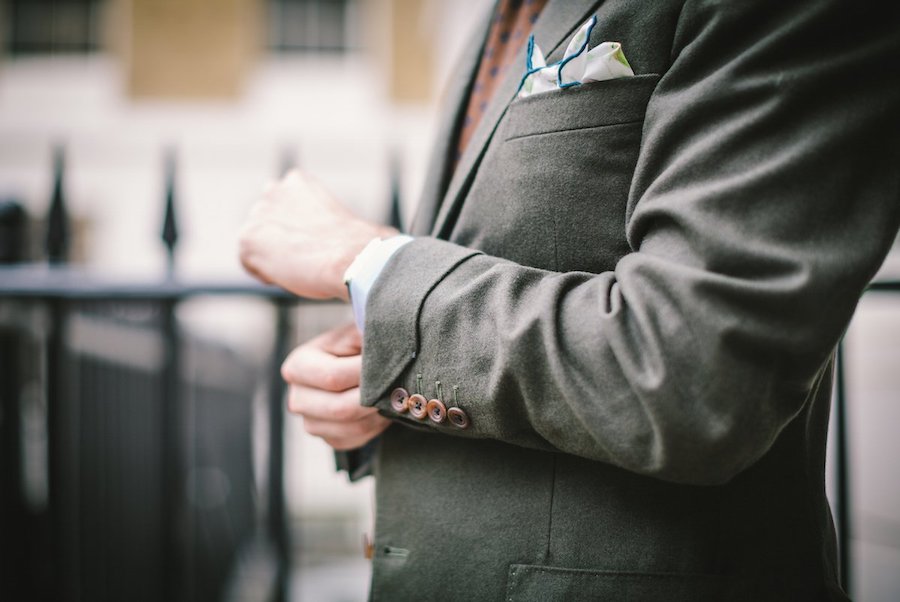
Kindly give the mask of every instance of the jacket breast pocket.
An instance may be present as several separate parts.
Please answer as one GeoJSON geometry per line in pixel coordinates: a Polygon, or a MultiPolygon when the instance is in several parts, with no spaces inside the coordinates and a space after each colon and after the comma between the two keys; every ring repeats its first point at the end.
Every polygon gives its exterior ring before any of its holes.
{"type": "Polygon", "coordinates": [[[653,74],[589,83],[532,96],[512,102],[499,134],[501,140],[485,159],[481,184],[486,194],[484,208],[472,207],[472,223],[497,223],[497,214],[503,211],[503,220],[518,239],[532,241],[534,265],[562,272],[579,271],[598,273],[613,269],[620,258],[630,251],[625,232],[628,197],[641,146],[644,117],[650,97],[659,79],[658,75],[653,74]]]}
{"type": "Polygon", "coordinates": [[[562,272],[571,271],[600,272],[611,269],[629,249],[625,233],[625,220],[629,189],[640,150],[644,115],[659,76],[654,74],[589,83],[513,100],[483,159],[451,235],[451,240],[525,265],[562,272]]]}
{"type": "Polygon", "coordinates": [[[515,100],[510,104],[504,135],[505,140],[545,134],[625,124],[643,121],[649,99],[660,78],[658,74],[645,74],[635,76],[582,84],[564,89],[550,91],[515,100]]]}

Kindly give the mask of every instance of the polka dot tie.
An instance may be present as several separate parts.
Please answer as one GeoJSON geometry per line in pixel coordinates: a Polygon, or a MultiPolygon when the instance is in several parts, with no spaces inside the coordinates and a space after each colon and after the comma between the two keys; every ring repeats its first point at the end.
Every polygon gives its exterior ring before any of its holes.
{"type": "MultiPolygon", "coordinates": [[[[497,86],[504,76],[516,54],[527,39],[547,0],[500,0],[493,18],[460,133],[456,159],[458,161],[482,117],[497,86]]],[[[524,72],[525,64],[518,66],[524,72]]]]}

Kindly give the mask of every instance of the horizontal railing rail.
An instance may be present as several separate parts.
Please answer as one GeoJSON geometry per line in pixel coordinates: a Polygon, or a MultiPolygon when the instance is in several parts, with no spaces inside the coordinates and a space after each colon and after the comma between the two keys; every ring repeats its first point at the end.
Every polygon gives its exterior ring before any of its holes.
{"type": "Polygon", "coordinates": [[[874,281],[867,287],[867,291],[878,292],[900,292],[900,280],[896,279],[885,279],[883,280],[878,280],[874,281]]]}
{"type": "Polygon", "coordinates": [[[126,300],[130,299],[145,300],[180,299],[202,295],[253,296],[274,299],[290,300],[295,303],[318,303],[299,298],[279,287],[263,285],[249,278],[223,279],[219,280],[185,279],[170,277],[157,280],[116,278],[98,274],[96,270],[87,270],[75,267],[36,264],[0,267],[0,298],[93,300],[106,299],[126,300]]]}

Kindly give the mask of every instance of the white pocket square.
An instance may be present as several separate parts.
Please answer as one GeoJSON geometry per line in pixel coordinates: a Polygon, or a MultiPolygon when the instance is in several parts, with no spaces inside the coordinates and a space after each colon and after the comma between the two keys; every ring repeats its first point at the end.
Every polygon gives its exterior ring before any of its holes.
{"type": "Polygon", "coordinates": [[[562,60],[548,65],[540,48],[534,41],[533,35],[529,38],[526,61],[526,72],[521,82],[518,94],[520,98],[557,89],[565,88],[593,81],[600,81],[635,75],[618,42],[604,42],[589,50],[587,48],[591,32],[598,18],[594,16],[584,23],[569,43],[562,60]]]}

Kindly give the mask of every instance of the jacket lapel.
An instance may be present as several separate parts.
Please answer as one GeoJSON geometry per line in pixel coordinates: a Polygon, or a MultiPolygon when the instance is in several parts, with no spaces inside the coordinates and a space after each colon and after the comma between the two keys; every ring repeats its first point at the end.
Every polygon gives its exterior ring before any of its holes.
{"type": "MultiPolygon", "coordinates": [[[[516,93],[525,69],[526,44],[523,44],[496,90],[459,161],[440,204],[431,234],[444,238],[449,235],[448,228],[454,220],[447,220],[455,212],[474,176],[478,164],[499,123],[516,93]]],[[[536,43],[541,46],[549,60],[564,49],[563,44],[588,17],[603,0],[549,0],[533,29],[536,43]]],[[[457,139],[452,129],[449,134],[442,133],[441,145],[449,138],[454,145],[457,139]]],[[[481,55],[483,42],[478,45],[479,51],[470,77],[474,77],[481,55]]],[[[464,111],[469,96],[468,92],[472,83],[471,78],[462,102],[464,111]]],[[[450,151],[448,160],[452,160],[453,149],[440,149],[450,151]]],[[[436,199],[440,196],[440,190],[434,190],[436,199]]],[[[486,28],[482,35],[482,41],[487,34],[486,28]]],[[[455,115],[457,121],[460,116],[458,111],[455,115]]]]}

